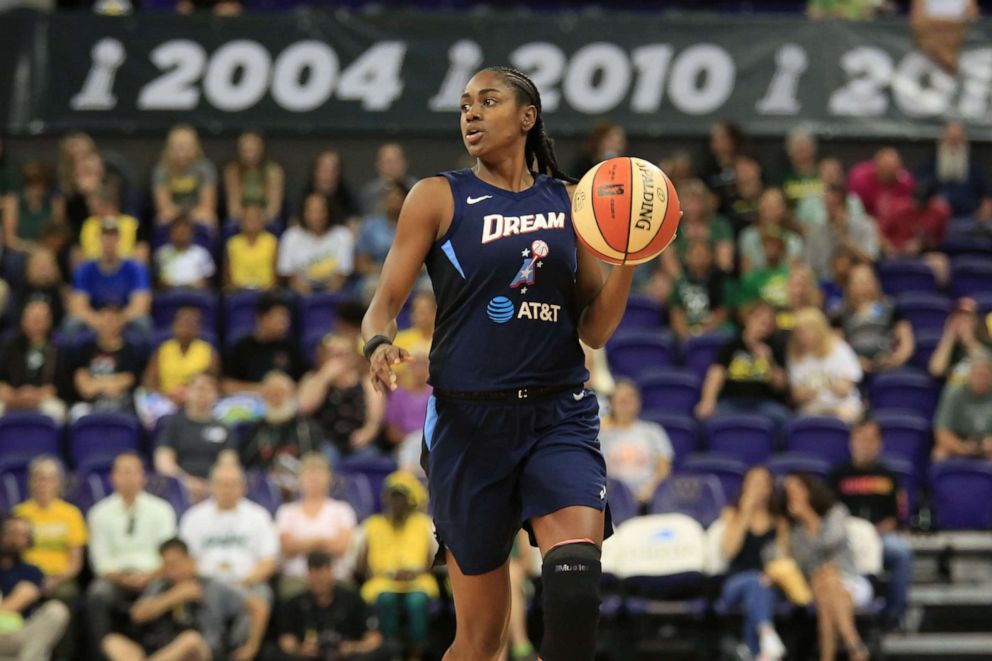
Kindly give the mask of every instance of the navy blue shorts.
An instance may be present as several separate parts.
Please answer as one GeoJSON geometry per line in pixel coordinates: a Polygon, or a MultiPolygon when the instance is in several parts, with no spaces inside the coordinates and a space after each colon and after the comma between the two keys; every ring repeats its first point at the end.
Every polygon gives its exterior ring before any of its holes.
{"type": "Polygon", "coordinates": [[[501,566],[508,558],[516,533],[524,525],[535,541],[527,522],[569,506],[588,506],[607,512],[604,536],[613,532],[606,503],[606,468],[598,439],[599,429],[598,403],[592,391],[578,389],[531,401],[481,401],[432,396],[428,403],[424,440],[430,496],[438,539],[454,555],[463,573],[470,575],[484,574],[501,566]]]}

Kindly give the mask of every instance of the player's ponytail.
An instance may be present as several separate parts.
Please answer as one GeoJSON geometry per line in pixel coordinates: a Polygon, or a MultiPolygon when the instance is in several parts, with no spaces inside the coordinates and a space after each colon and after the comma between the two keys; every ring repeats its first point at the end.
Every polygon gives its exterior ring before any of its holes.
{"type": "Polygon", "coordinates": [[[573,184],[579,180],[562,171],[559,166],[553,140],[548,136],[544,125],[540,95],[534,83],[523,73],[515,68],[502,66],[494,66],[486,69],[500,75],[506,84],[514,89],[520,102],[527,104],[534,105],[537,111],[537,118],[535,124],[528,132],[525,143],[525,159],[527,166],[535,171],[573,184]]]}

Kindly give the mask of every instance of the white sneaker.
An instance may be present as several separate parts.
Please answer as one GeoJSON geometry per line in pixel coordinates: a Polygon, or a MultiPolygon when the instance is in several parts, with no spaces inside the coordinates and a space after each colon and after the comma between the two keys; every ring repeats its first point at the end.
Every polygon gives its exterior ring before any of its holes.
{"type": "Polygon", "coordinates": [[[785,656],[786,650],[780,638],[774,629],[768,629],[760,634],[759,641],[760,655],[769,659],[779,660],[785,656]]]}

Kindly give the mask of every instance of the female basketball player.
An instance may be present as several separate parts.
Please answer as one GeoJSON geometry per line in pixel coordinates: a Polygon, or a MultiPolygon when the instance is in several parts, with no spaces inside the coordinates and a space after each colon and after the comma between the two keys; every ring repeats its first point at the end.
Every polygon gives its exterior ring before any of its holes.
{"type": "Polygon", "coordinates": [[[523,523],[543,554],[544,661],[576,661],[593,658],[598,618],[601,543],[610,526],[605,504],[606,472],[598,441],[598,404],[581,386],[587,378],[579,339],[596,348],[603,345],[616,328],[625,309],[634,267],[614,267],[606,277],[599,261],[577,243],[570,216],[571,180],[559,170],[552,144],[545,132],[538,90],[524,74],[506,67],[480,70],[469,82],[461,99],[461,135],[475,167],[422,180],[412,189],[402,209],[395,238],[363,325],[365,349],[378,390],[395,389],[393,366],[410,358],[392,343],[397,316],[425,262],[432,280],[439,308],[429,365],[434,394],[429,403],[423,440],[437,535],[445,550],[455,602],[458,631],[444,661],[493,661],[504,648],[510,602],[507,561],[516,531],[523,523]]]}

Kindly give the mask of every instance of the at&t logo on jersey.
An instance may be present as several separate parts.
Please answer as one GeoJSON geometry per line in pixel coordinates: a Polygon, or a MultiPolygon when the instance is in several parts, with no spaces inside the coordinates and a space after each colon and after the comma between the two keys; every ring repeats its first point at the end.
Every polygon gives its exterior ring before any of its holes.
{"type": "Polygon", "coordinates": [[[550,304],[528,301],[521,302],[518,310],[508,297],[499,296],[490,300],[486,310],[487,316],[494,322],[498,324],[504,324],[515,318],[554,323],[558,322],[561,306],[556,304],[550,304]]]}

